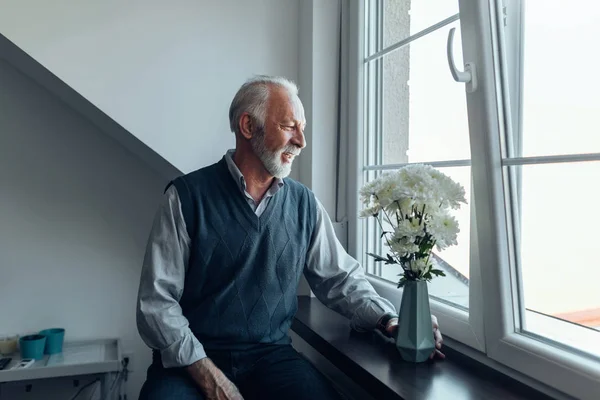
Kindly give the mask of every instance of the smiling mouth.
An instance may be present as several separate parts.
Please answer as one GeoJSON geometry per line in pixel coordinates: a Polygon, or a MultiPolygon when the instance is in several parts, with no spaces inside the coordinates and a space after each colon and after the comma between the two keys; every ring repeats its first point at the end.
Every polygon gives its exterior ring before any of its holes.
{"type": "Polygon", "coordinates": [[[284,152],[282,155],[285,160],[286,161],[290,162],[298,155],[293,153],[288,152],[284,152]]]}

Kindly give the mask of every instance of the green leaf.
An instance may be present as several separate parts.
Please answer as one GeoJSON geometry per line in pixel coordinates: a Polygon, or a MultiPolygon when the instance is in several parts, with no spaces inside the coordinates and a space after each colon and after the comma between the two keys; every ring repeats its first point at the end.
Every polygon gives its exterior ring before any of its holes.
{"type": "Polygon", "coordinates": [[[397,288],[401,288],[402,287],[406,284],[407,280],[406,277],[402,277],[399,282],[397,288]]]}
{"type": "Polygon", "coordinates": [[[374,258],[376,262],[384,262],[386,265],[391,264],[398,264],[398,262],[394,259],[392,255],[388,253],[386,258],[383,257],[373,253],[369,253],[367,252],[366,254],[374,258]]]}
{"type": "Polygon", "coordinates": [[[446,273],[445,275],[444,271],[436,269],[431,269],[431,273],[437,276],[446,276],[446,273]]]}
{"type": "Polygon", "coordinates": [[[384,235],[390,233],[391,233],[393,232],[383,231],[380,236],[380,239],[383,238],[384,235]]]}
{"type": "Polygon", "coordinates": [[[369,253],[367,252],[366,254],[374,258],[376,262],[383,261],[387,261],[387,259],[378,255],[377,255],[373,253],[369,253]]]}

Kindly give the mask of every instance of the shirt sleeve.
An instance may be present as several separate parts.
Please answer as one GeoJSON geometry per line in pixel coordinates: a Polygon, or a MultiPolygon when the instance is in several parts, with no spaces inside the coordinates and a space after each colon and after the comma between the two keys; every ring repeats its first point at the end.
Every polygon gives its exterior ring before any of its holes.
{"type": "Polygon", "coordinates": [[[352,328],[361,331],[375,329],[378,321],[387,313],[397,314],[392,303],[378,295],[374,288],[366,278],[364,270],[360,263],[347,253],[335,235],[333,225],[323,205],[317,200],[317,218],[315,228],[309,249],[304,274],[311,288],[318,299],[328,307],[350,319],[352,328]]]}
{"type": "Polygon", "coordinates": [[[190,329],[188,321],[182,312],[179,301],[183,293],[186,269],[188,264],[191,241],[187,232],[179,198],[176,188],[171,185],[166,192],[156,214],[148,241],[143,264],[138,295],[136,318],[138,330],[143,340],[149,347],[160,351],[164,368],[188,366],[207,356],[204,349],[190,329]]]}

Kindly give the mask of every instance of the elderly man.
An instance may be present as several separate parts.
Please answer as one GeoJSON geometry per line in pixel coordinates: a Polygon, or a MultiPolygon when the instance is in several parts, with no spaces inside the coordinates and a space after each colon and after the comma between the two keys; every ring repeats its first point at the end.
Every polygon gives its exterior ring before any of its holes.
{"type": "MultiPolygon", "coordinates": [[[[148,244],[140,283],[137,314],[138,329],[144,341],[155,351],[140,398],[149,399],[316,399],[324,400],[340,398],[329,382],[291,347],[288,332],[297,308],[297,286],[303,272],[318,299],[334,310],[348,317],[354,330],[378,330],[392,336],[397,323],[394,306],[378,295],[366,279],[360,264],[346,253],[336,238],[329,216],[310,190],[287,177],[294,160],[305,146],[305,116],[296,85],[283,78],[260,76],[245,83],[233,98],[229,113],[231,131],[235,132],[236,148],[227,152],[220,162],[175,179],[168,187],[154,221],[148,244]]],[[[441,348],[441,336],[434,322],[437,346],[441,348]]]]}

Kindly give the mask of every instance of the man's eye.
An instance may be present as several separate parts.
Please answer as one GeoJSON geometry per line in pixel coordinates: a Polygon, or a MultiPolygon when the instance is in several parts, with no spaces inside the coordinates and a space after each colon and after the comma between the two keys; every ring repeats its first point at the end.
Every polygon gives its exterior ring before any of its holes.
{"type": "Polygon", "coordinates": [[[287,126],[283,125],[282,127],[285,129],[290,130],[295,128],[295,126],[287,126]]]}

